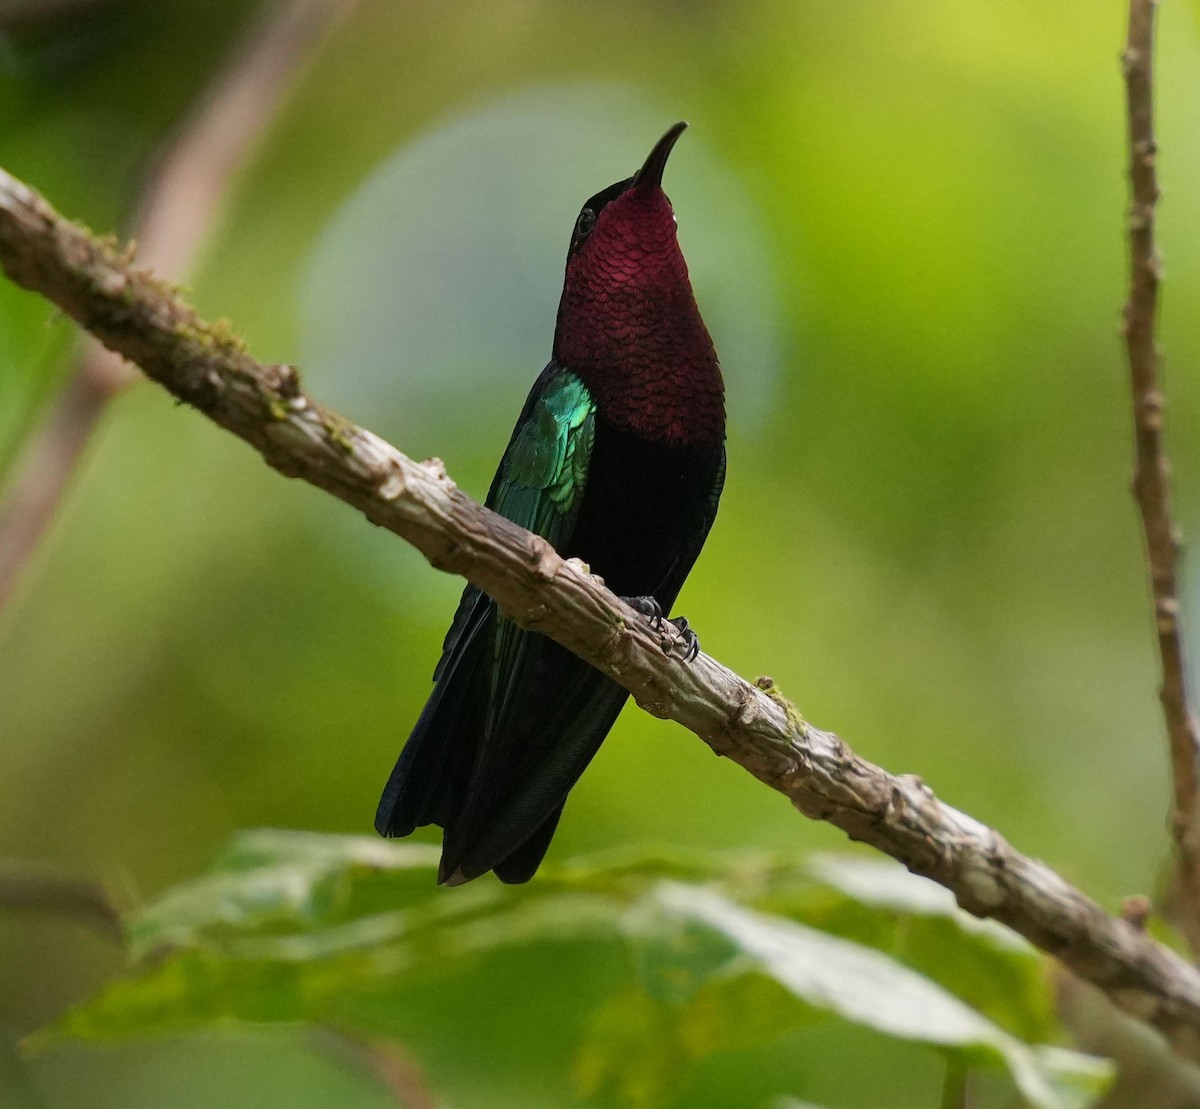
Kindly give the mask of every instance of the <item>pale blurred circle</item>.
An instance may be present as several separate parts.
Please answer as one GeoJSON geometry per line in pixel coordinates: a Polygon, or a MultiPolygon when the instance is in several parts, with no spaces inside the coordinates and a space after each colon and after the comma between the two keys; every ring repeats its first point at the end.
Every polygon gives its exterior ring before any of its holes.
{"type": "MultiPolygon", "coordinates": [[[[664,129],[687,113],[685,105],[658,105],[628,87],[605,85],[539,87],[490,103],[406,143],[378,166],[346,200],[316,241],[299,289],[301,362],[326,398],[417,453],[437,447],[421,433],[462,422],[496,438],[499,451],[530,385],[549,357],[568,239],[579,208],[590,194],[634,172],[664,129]]],[[[725,371],[732,421],[744,435],[762,423],[779,369],[782,317],[773,279],[770,243],[738,177],[718,160],[705,140],[703,120],[694,120],[670,161],[664,184],[675,205],[682,243],[704,318],[713,334],[725,371]]]]}

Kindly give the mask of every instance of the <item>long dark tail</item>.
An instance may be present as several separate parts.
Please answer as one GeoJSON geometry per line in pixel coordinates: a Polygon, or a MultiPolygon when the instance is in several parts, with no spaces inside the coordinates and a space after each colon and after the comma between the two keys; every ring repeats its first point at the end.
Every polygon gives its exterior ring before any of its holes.
{"type": "Polygon", "coordinates": [[[439,824],[445,831],[439,882],[458,885],[493,869],[504,882],[520,883],[533,876],[546,853],[567,796],[613,724],[627,694],[560,646],[531,632],[523,646],[521,670],[499,698],[492,666],[495,612],[488,601],[488,612],[455,624],[456,637],[438,669],[436,685],[384,789],[375,828],[384,836],[402,836],[425,824],[439,824]]]}
{"type": "Polygon", "coordinates": [[[433,824],[445,827],[456,812],[460,798],[465,794],[486,720],[489,683],[485,669],[490,651],[488,629],[494,610],[491,600],[469,585],[465,590],[444,643],[442,656],[434,672],[434,689],[398,759],[381,796],[375,820],[376,832],[385,837],[405,837],[418,827],[433,824]]]}
{"type": "Polygon", "coordinates": [[[472,681],[469,671],[459,679],[440,682],[425,707],[401,753],[381,796],[375,820],[376,831],[386,837],[406,837],[418,827],[432,824],[446,828],[456,813],[460,800],[467,791],[486,712],[486,682],[472,681]]]}

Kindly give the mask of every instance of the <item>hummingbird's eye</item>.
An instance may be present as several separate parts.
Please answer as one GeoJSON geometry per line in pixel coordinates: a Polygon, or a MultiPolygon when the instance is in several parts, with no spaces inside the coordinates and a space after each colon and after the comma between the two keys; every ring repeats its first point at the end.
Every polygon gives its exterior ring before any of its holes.
{"type": "Polygon", "coordinates": [[[587,237],[595,226],[596,220],[596,214],[593,209],[586,207],[581,211],[577,221],[575,232],[575,236],[577,240],[581,240],[587,237]]]}

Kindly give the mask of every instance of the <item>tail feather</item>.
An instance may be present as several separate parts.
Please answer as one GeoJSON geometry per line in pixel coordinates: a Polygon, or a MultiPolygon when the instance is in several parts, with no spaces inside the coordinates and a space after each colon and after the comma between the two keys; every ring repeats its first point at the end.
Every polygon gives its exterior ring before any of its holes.
{"type": "Polygon", "coordinates": [[[535,832],[519,847],[493,868],[498,878],[507,884],[519,884],[529,881],[537,871],[547,851],[563,810],[565,802],[558,806],[535,832]]]}
{"type": "Polygon", "coordinates": [[[499,875],[506,861],[519,856],[523,863],[511,866],[514,875],[528,869],[525,880],[532,875],[545,852],[568,794],[596,753],[628,697],[624,690],[557,644],[538,636],[535,688],[556,690],[554,698],[535,693],[524,701],[530,707],[522,717],[510,717],[502,733],[489,733],[473,772],[471,786],[456,817],[446,826],[442,861],[446,874],[460,874],[464,882],[494,869],[499,875]]]}
{"type": "Polygon", "coordinates": [[[519,884],[531,878],[545,856],[568,795],[611,728],[627,696],[625,691],[557,644],[535,633],[516,632],[526,639],[514,653],[523,663],[498,703],[493,671],[498,620],[493,605],[485,597],[477,608],[459,614],[436,675],[436,686],[397,762],[380,801],[375,827],[383,836],[403,836],[428,823],[445,829],[439,882],[455,886],[493,870],[502,881],[519,884]]]}
{"type": "Polygon", "coordinates": [[[400,756],[380,800],[375,822],[376,829],[382,836],[399,837],[408,835],[418,827],[430,824],[445,826],[453,819],[459,797],[466,788],[475,758],[482,714],[487,704],[476,698],[446,696],[440,689],[426,706],[400,756]]]}
{"type": "Polygon", "coordinates": [[[447,639],[445,652],[435,672],[435,688],[400,755],[381,796],[375,820],[376,831],[384,837],[403,837],[423,825],[434,824],[446,827],[454,817],[476,760],[487,709],[487,685],[480,672],[487,655],[488,636],[484,632],[493,610],[491,604],[474,591],[468,589],[447,639]]]}

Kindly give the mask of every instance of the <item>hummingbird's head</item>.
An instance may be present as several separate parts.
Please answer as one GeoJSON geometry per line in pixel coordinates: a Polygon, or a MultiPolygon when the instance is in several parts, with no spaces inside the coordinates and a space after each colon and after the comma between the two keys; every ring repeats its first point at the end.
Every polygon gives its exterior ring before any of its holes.
{"type": "Polygon", "coordinates": [[[661,187],[662,177],[669,154],[688,124],[681,121],[669,129],[654,147],[641,169],[633,176],[610,186],[593,196],[584,204],[576,221],[568,251],[567,284],[589,272],[610,269],[617,280],[649,275],[661,270],[671,254],[679,255],[676,239],[676,223],[672,207],[661,187]]]}
{"type": "Polygon", "coordinates": [[[660,184],[667,158],[687,124],[680,122],[671,127],[655,146],[639,171],[632,177],[612,185],[589,199],[578,216],[569,248],[563,293],[559,308],[553,355],[558,362],[579,374],[593,391],[602,395],[626,393],[627,387],[663,379],[684,388],[705,381],[720,381],[715,352],[694,300],[685,262],[678,244],[674,211],[660,184]]]}

